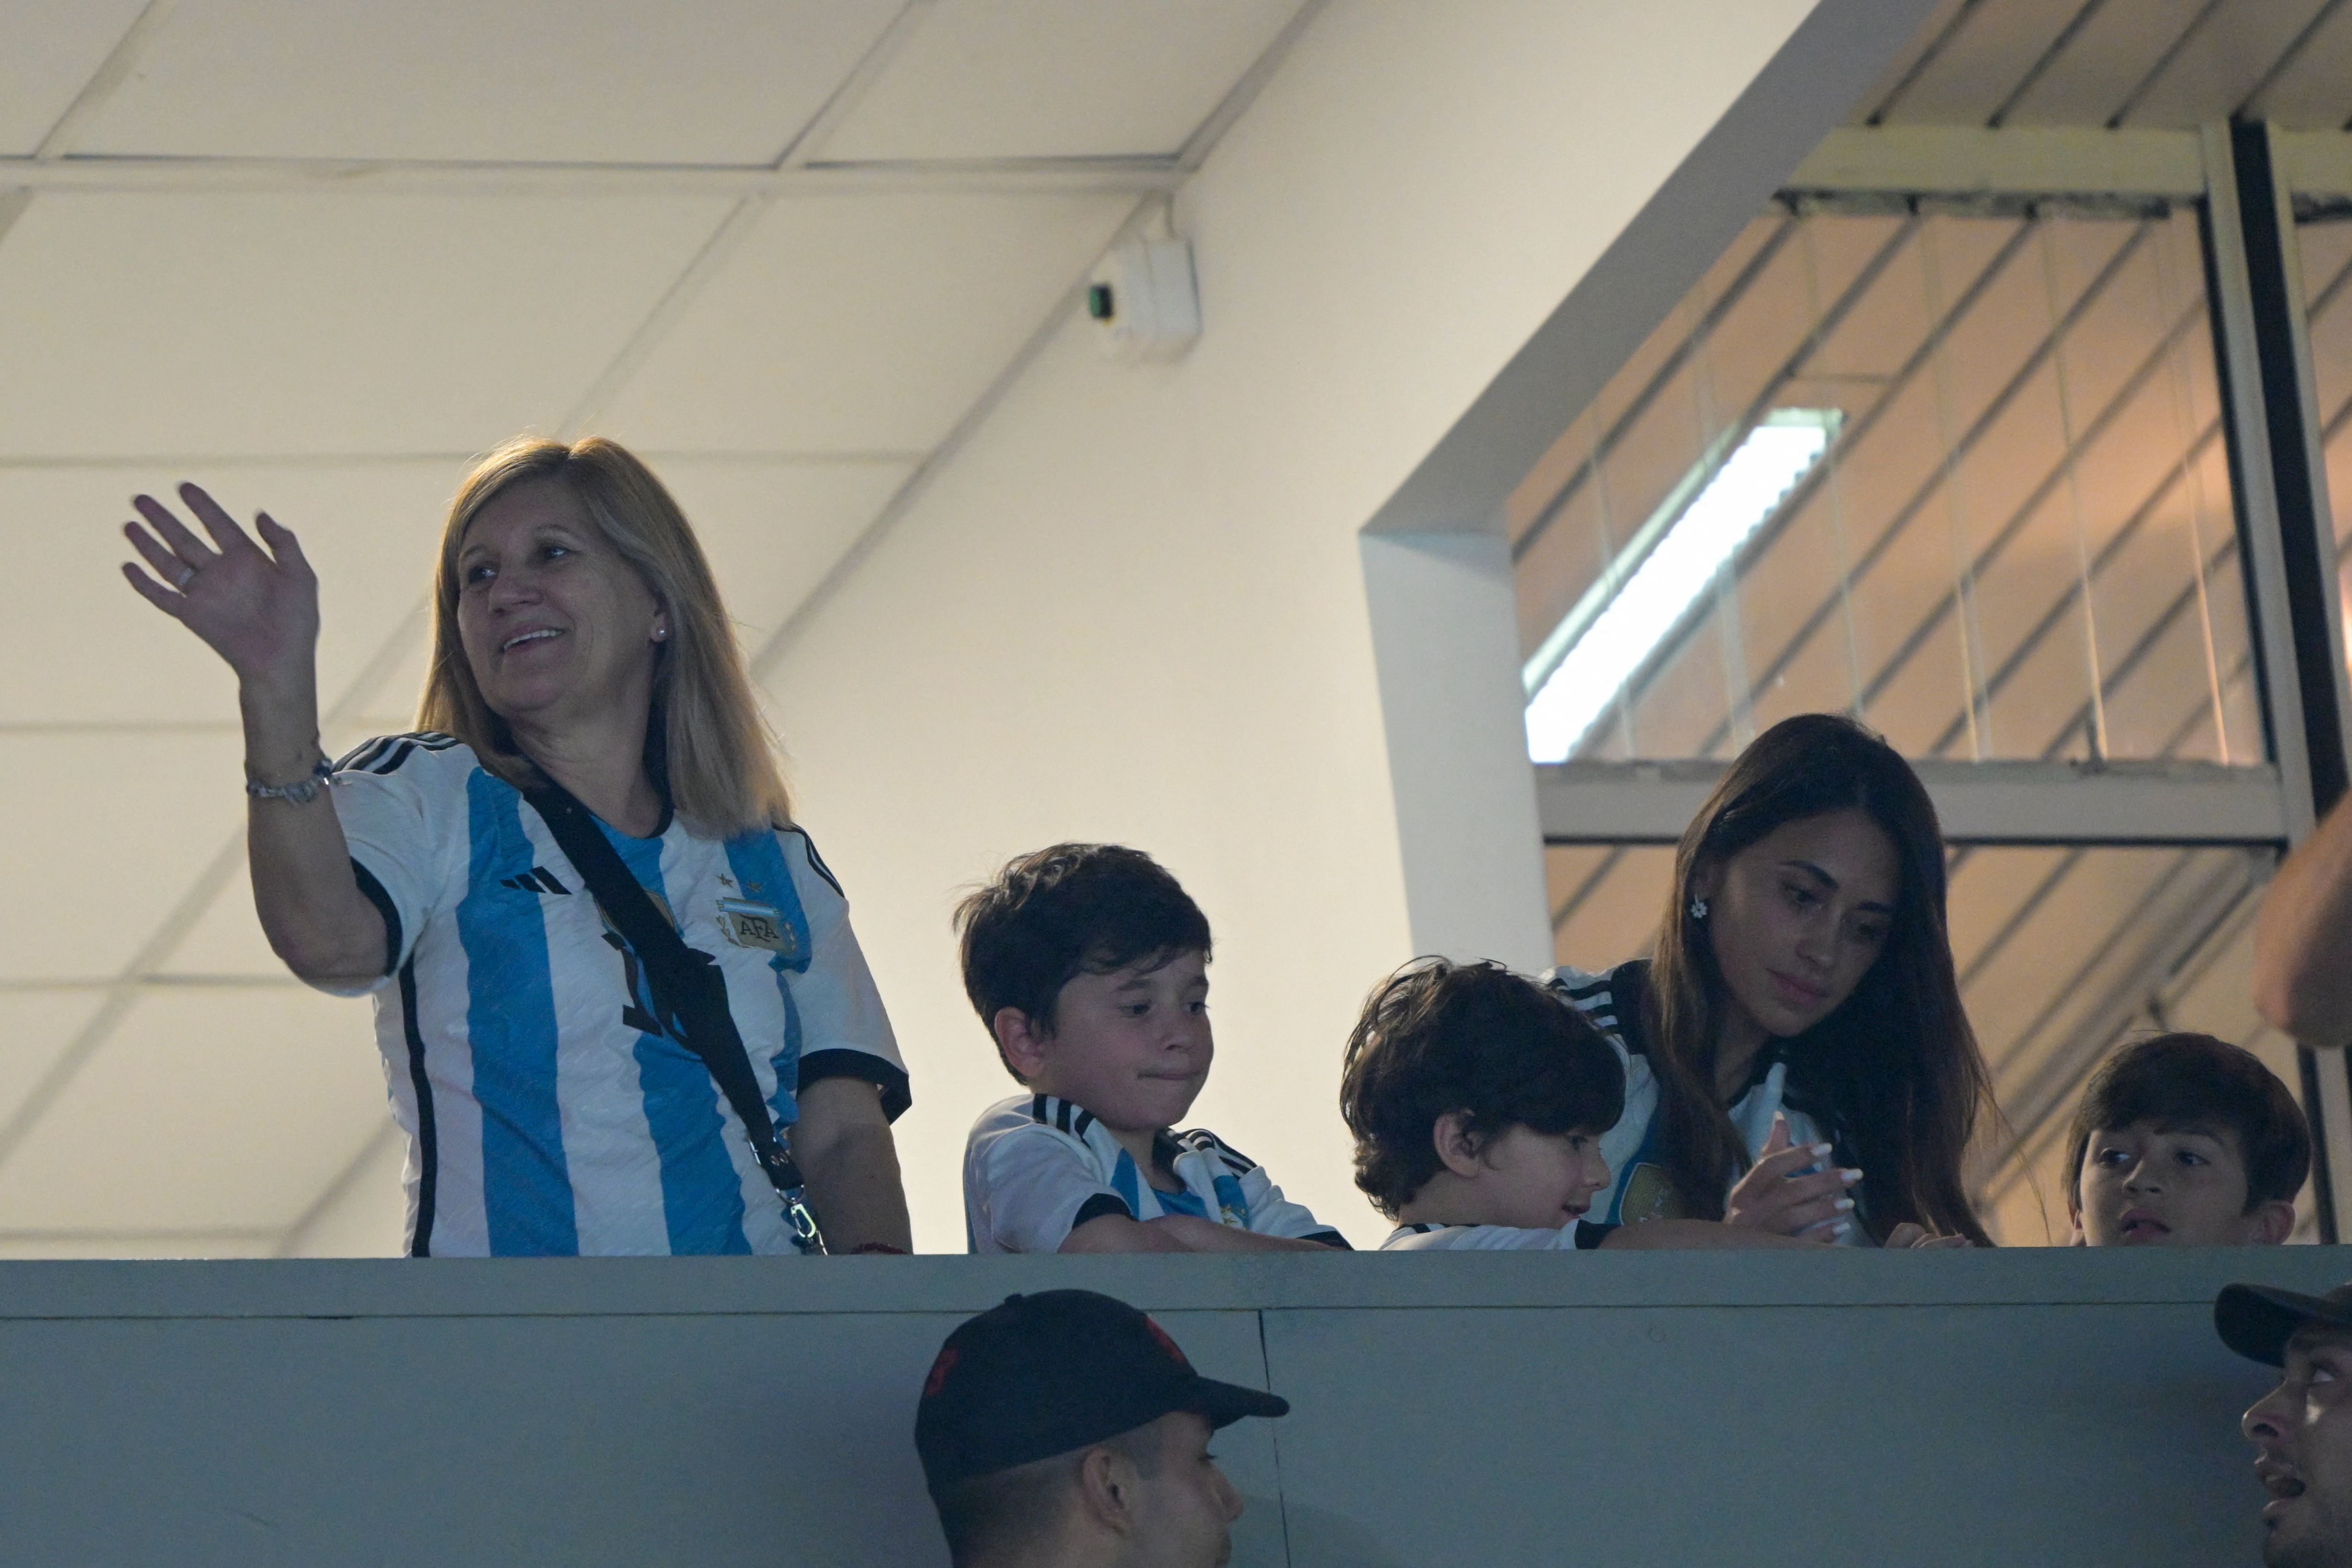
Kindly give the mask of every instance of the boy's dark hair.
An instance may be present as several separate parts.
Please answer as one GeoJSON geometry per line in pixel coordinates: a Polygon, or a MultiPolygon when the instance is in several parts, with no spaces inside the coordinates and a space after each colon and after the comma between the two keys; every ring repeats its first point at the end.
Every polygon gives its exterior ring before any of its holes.
{"type": "Polygon", "coordinates": [[[2146,1121],[2166,1127],[2225,1129],[2234,1134],[2248,1182],[2245,1214],[2272,1200],[2294,1201],[2310,1169],[2312,1143],[2306,1117],[2285,1084],[2252,1053],[2209,1035],[2176,1031],[2126,1044],[2110,1056],[2090,1079],[2072,1121],[2065,1168],[2069,1210],[2079,1214],[2082,1165],[2092,1137],[2146,1121]]]}
{"type": "Polygon", "coordinates": [[[1612,1047],[1581,1012],[1534,982],[1490,961],[1460,965],[1434,957],[1421,960],[1387,980],[1370,995],[1346,1047],[1340,1099],[1343,1118],[1356,1139],[1356,1184],[1391,1218],[1443,1167],[1432,1136],[1438,1119],[1448,1112],[1464,1112],[1468,1134],[1483,1142],[1519,1124],[1543,1134],[1606,1131],[1623,1110],[1624,1069],[1612,1047]]]}
{"type": "Polygon", "coordinates": [[[1118,846],[1068,843],[1040,849],[1010,861],[991,883],[964,898],[954,913],[966,993],[993,1039],[993,1019],[1006,1006],[1019,1010],[1039,1033],[1051,1034],[1060,989],[1080,973],[1107,973],[1141,961],[1211,951],[1211,932],[1203,913],[1171,874],[1141,851],[1118,846]]]}

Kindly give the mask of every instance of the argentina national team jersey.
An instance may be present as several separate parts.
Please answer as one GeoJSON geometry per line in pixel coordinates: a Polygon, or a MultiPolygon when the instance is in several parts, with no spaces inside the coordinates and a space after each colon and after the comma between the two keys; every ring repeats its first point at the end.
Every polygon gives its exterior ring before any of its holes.
{"type": "MultiPolygon", "coordinates": [[[[782,1208],[730,1108],[699,1057],[660,1031],[640,969],[533,807],[451,737],[418,733],[373,741],[341,762],[331,794],[362,889],[385,914],[388,973],[371,985],[394,1110],[408,1136],[409,1251],[417,1256],[793,1252],[782,1208]]],[[[637,839],[599,824],[628,868],[693,947],[715,956],[762,1095],[785,1127],[797,1120],[797,1090],[827,1075],[875,1081],[893,1118],[908,1105],[907,1074],[837,886],[803,832],[791,828],[712,840],[669,818],[656,837],[637,839]]]]}
{"type": "MultiPolygon", "coordinates": [[[[1611,1188],[1594,1198],[1592,1220],[1612,1226],[1657,1217],[1688,1217],[1668,1175],[1658,1147],[1658,1085],[1641,1041],[1640,993],[1647,982],[1648,962],[1637,959],[1597,974],[1565,966],[1545,973],[1542,982],[1591,1021],[1618,1053],[1626,1073],[1623,1108],[1618,1121],[1601,1137],[1599,1149],[1612,1173],[1611,1188]]],[[[1813,1117],[1785,1104],[1787,1065],[1769,1050],[1759,1058],[1757,1077],[1726,1111],[1754,1160],[1769,1140],[1775,1115],[1786,1115],[1792,1143],[1827,1142],[1813,1117]]],[[[1874,1246],[1864,1226],[1854,1225],[1839,1241],[1849,1246],[1874,1246]]],[[[1864,1195],[1858,1186],[1850,1193],[1860,1202],[1864,1195]]]]}
{"type": "Polygon", "coordinates": [[[1579,1220],[1561,1227],[1529,1228],[1493,1225],[1411,1223],[1400,1224],[1381,1244],[1381,1251],[1564,1251],[1598,1249],[1619,1226],[1579,1220]]]}
{"type": "Polygon", "coordinates": [[[977,1120],[968,1141],[964,1179],[969,1249],[974,1253],[1056,1252],[1076,1226],[1111,1214],[1146,1222],[1171,1215],[1189,1215],[1256,1233],[1314,1240],[1344,1247],[1346,1241],[1303,1205],[1286,1199],[1264,1169],[1204,1129],[1158,1131],[1154,1148],[1182,1185],[1181,1193],[1160,1192],[1138,1170],[1136,1160],[1091,1113],[1066,1100],[1035,1093],[1015,1097],[991,1107],[977,1120]]]}

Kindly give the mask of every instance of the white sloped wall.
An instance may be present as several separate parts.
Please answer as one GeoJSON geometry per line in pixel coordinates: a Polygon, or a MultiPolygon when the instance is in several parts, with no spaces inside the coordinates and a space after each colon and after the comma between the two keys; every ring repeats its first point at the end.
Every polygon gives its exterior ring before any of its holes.
{"type": "MultiPolygon", "coordinates": [[[[1440,902],[1469,910],[1485,878],[1505,908],[1475,932],[1415,915],[1438,894],[1408,884],[1390,751],[1417,739],[1387,731],[1359,531],[1554,311],[1816,8],[1811,0],[1370,0],[1328,8],[1174,205],[1175,226],[1196,243],[1206,335],[1184,362],[1162,367],[1109,362],[1075,317],[848,575],[803,609],[764,667],[807,824],[844,880],[917,1084],[898,1140],[922,1248],[961,1249],[960,1164],[965,1130],[982,1106],[1013,1090],[961,993],[949,914],[957,895],[1013,854],[1059,839],[1120,840],[1161,858],[1202,903],[1217,935],[1213,1005],[1222,1055],[1193,1117],[1266,1164],[1286,1189],[1365,1245],[1384,1230],[1355,1191],[1335,1098],[1340,1047],[1367,988],[1421,945],[1541,953],[1531,810],[1513,812],[1509,747],[1460,761],[1496,822],[1440,902]]],[[[1838,58],[1840,30],[1814,21],[1766,80],[1773,92],[1816,95],[1817,126],[1783,124],[1790,167],[1884,61],[1838,58]]],[[[1768,195],[1776,172],[1748,189],[1678,181],[1734,226],[1768,195]]],[[[1628,296],[1630,345],[1688,278],[1628,296]]],[[[1408,773],[1425,802],[1429,758],[1408,773]]]]}

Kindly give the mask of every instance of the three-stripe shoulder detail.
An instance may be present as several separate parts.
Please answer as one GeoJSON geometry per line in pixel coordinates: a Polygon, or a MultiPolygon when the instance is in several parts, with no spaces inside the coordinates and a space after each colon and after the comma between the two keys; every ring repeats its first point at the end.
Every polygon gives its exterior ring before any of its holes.
{"type": "Polygon", "coordinates": [[[1616,1031],[1619,1022],[1616,1003],[1610,976],[1602,975],[1584,984],[1571,987],[1557,979],[1549,983],[1551,989],[1583,1015],[1597,1027],[1606,1032],[1616,1031]]]}
{"type": "Polygon", "coordinates": [[[1034,1095],[1029,1109],[1030,1119],[1035,1123],[1052,1127],[1066,1133],[1083,1139],[1097,1120],[1091,1113],[1069,1101],[1043,1094],[1034,1095]]]}
{"type": "Polygon", "coordinates": [[[1173,1133],[1174,1140],[1186,1148],[1215,1157],[1234,1174],[1240,1175],[1257,1169],[1257,1163],[1229,1145],[1207,1129],[1196,1128],[1173,1133]]]}
{"type": "Polygon", "coordinates": [[[368,772],[382,775],[393,773],[415,752],[446,751],[461,743],[456,737],[438,732],[420,731],[378,737],[362,743],[333,764],[334,772],[368,772]]]}
{"type": "Polygon", "coordinates": [[[834,891],[845,900],[845,891],[838,879],[830,869],[817,850],[813,839],[805,829],[796,825],[779,825],[775,830],[781,835],[793,835],[802,840],[806,858],[812,869],[833,888],[834,891]]]}

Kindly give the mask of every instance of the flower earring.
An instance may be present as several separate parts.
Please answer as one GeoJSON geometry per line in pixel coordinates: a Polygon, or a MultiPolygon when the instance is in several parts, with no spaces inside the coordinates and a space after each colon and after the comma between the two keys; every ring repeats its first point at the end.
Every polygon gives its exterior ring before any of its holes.
{"type": "Polygon", "coordinates": [[[1709,905],[1706,899],[1694,897],[1688,908],[1689,916],[1695,921],[1703,921],[1707,916],[1709,905]]]}

